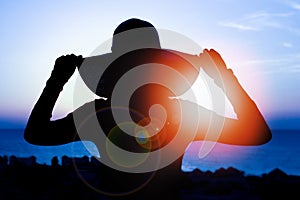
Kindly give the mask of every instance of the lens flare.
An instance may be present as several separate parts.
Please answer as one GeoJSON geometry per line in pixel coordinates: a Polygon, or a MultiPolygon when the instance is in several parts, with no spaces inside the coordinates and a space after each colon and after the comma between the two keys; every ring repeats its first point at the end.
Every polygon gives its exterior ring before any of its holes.
{"type": "MultiPolygon", "coordinates": [[[[142,163],[148,158],[149,154],[149,148],[145,148],[144,149],[144,145],[136,145],[136,143],[141,144],[137,142],[139,141],[138,137],[133,137],[128,135],[122,131],[122,128],[130,131],[133,132],[135,131],[136,124],[132,122],[126,122],[118,124],[116,126],[112,128],[107,137],[106,147],[106,151],[111,160],[117,165],[129,168],[135,167],[141,164],[142,163]],[[125,158],[117,152],[115,148],[113,148],[112,143],[117,146],[124,149],[125,150],[133,152],[140,152],[142,153],[136,154],[137,156],[125,158]],[[143,148],[139,148],[139,147],[143,147],[143,148]]],[[[147,140],[147,138],[144,139],[147,140]]]]}

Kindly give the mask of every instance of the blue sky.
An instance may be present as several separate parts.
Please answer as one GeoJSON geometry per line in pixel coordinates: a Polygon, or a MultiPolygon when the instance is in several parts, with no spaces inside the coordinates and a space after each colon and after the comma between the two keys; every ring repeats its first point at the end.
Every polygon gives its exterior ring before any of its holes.
{"type": "MultiPolygon", "coordinates": [[[[255,0],[249,1],[227,0],[197,1],[154,1],[30,1],[20,1],[0,1],[0,54],[0,91],[1,95],[0,112],[0,128],[24,127],[33,106],[40,94],[51,72],[55,59],[62,55],[73,53],[87,56],[100,44],[110,38],[117,25],[128,18],[137,17],[149,21],[158,28],[172,30],[187,36],[204,48],[213,48],[219,51],[230,68],[232,68],[246,90],[255,101],[272,128],[300,128],[300,88],[300,2],[280,0],[255,0]]],[[[63,116],[72,109],[72,79],[61,95],[55,109],[54,117],[63,116]]]]}

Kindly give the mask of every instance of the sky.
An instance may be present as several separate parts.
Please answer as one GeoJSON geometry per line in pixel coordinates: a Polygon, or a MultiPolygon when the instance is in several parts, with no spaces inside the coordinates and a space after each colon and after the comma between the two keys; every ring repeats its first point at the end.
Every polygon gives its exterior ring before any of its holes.
{"type": "MultiPolygon", "coordinates": [[[[295,129],[300,128],[300,22],[300,2],[287,0],[255,0],[249,1],[227,0],[195,1],[158,0],[142,1],[67,1],[37,1],[31,0],[25,1],[17,0],[15,1],[0,1],[0,92],[1,96],[0,107],[0,128],[23,128],[35,103],[40,95],[51,72],[56,58],[62,55],[73,53],[77,55],[89,56],[97,46],[111,38],[114,30],[122,21],[134,17],[151,22],[155,27],[180,33],[193,40],[203,48],[213,48],[221,54],[227,64],[234,72],[245,89],[261,111],[272,129],[295,129]]],[[[55,107],[54,118],[59,118],[72,111],[72,103],[75,75],[64,88],[55,107]]]]}

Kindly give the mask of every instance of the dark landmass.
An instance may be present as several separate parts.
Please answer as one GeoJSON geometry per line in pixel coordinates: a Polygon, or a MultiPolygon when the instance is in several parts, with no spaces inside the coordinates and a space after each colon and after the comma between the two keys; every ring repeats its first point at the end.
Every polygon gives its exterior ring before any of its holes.
{"type": "MultiPolygon", "coordinates": [[[[0,199],[29,199],[33,200],[56,199],[60,200],[67,199],[109,199],[103,194],[90,186],[102,180],[97,170],[100,164],[96,158],[91,158],[86,157],[78,158],[70,158],[63,155],[61,165],[57,157],[52,158],[51,165],[38,164],[35,157],[23,158],[0,156],[0,199]]],[[[183,186],[180,190],[183,199],[279,199],[299,199],[300,195],[300,176],[288,175],[279,169],[275,169],[266,174],[259,176],[255,176],[245,175],[243,171],[231,167],[226,169],[220,168],[214,172],[197,170],[190,172],[182,172],[185,177],[189,180],[189,184],[183,186]]]]}

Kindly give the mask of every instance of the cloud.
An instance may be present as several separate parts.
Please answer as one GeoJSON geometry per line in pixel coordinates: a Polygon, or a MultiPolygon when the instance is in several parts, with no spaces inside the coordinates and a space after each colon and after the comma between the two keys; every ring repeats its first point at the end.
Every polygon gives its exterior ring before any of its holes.
{"type": "Polygon", "coordinates": [[[223,21],[219,23],[221,26],[233,28],[240,30],[247,31],[254,31],[263,30],[267,28],[286,28],[285,25],[284,21],[295,14],[292,12],[276,13],[272,13],[265,11],[259,11],[257,12],[252,13],[243,16],[237,20],[225,21],[223,21]]]}
{"type": "Polygon", "coordinates": [[[294,9],[299,10],[300,10],[300,4],[294,3],[293,2],[292,6],[294,9]]]}
{"type": "Polygon", "coordinates": [[[286,42],[284,42],[283,45],[283,47],[290,48],[294,47],[293,46],[293,44],[286,42]]]}
{"type": "Polygon", "coordinates": [[[295,35],[300,35],[300,28],[297,28],[289,27],[286,29],[292,33],[297,34],[295,35]]]}
{"type": "Polygon", "coordinates": [[[292,8],[296,10],[300,10],[300,4],[296,2],[292,1],[286,1],[288,5],[292,8]]]}
{"type": "Polygon", "coordinates": [[[295,64],[297,65],[292,65],[287,67],[287,70],[291,73],[300,73],[300,64],[295,64]]]}
{"type": "Polygon", "coordinates": [[[292,12],[280,13],[271,13],[264,11],[260,11],[253,13],[246,16],[246,18],[251,19],[259,19],[263,18],[278,17],[288,17],[294,15],[292,12]]]}
{"type": "Polygon", "coordinates": [[[290,54],[288,55],[283,55],[280,57],[274,58],[258,59],[245,61],[240,65],[249,66],[254,66],[254,65],[258,66],[262,73],[296,73],[300,73],[300,54],[290,54]]]}
{"type": "Polygon", "coordinates": [[[250,26],[248,25],[244,25],[239,23],[233,22],[225,22],[220,24],[225,27],[235,28],[241,30],[254,30],[252,31],[260,30],[255,27],[250,26]]]}

